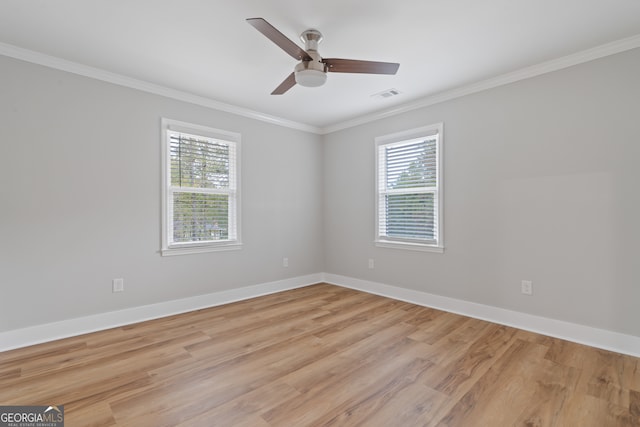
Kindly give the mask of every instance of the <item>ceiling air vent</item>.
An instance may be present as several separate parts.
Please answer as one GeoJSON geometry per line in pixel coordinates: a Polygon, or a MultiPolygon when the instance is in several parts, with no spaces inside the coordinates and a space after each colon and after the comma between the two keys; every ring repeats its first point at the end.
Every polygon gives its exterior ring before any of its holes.
{"type": "Polygon", "coordinates": [[[384,99],[399,95],[402,92],[394,88],[392,88],[387,90],[371,95],[373,98],[380,99],[384,99]]]}

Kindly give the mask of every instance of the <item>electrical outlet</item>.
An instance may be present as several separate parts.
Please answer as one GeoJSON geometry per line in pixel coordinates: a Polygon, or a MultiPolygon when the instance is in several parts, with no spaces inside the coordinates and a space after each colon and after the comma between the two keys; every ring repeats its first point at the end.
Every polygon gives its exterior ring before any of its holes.
{"type": "Polygon", "coordinates": [[[122,278],[117,278],[112,280],[112,292],[114,293],[119,292],[123,292],[124,290],[124,279],[122,278]]]}
{"type": "Polygon", "coordinates": [[[533,290],[532,281],[522,280],[521,285],[521,290],[522,294],[528,295],[532,295],[533,290]]]}
{"type": "Polygon", "coordinates": [[[287,257],[284,257],[283,260],[282,264],[285,268],[289,266],[289,261],[287,257]]]}
{"type": "Polygon", "coordinates": [[[375,263],[374,264],[374,259],[369,259],[368,262],[368,268],[370,269],[374,269],[375,263]]]}

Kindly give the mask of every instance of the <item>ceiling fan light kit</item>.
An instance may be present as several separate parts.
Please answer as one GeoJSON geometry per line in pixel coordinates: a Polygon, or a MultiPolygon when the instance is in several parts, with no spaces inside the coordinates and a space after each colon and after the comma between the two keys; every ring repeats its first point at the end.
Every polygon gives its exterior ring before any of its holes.
{"type": "Polygon", "coordinates": [[[295,82],[300,85],[306,87],[318,87],[324,85],[327,79],[326,73],[322,71],[311,69],[304,69],[298,70],[298,66],[296,66],[295,77],[295,82]]]}
{"type": "Polygon", "coordinates": [[[331,58],[322,58],[318,52],[318,45],[324,37],[318,30],[310,29],[303,32],[300,37],[305,44],[304,50],[274,27],[262,18],[250,18],[246,21],[292,57],[300,62],[295,66],[294,71],[270,94],[275,95],[283,94],[296,84],[307,87],[315,87],[322,86],[326,81],[328,72],[379,74],[396,74],[400,64],[393,63],[331,58]]]}

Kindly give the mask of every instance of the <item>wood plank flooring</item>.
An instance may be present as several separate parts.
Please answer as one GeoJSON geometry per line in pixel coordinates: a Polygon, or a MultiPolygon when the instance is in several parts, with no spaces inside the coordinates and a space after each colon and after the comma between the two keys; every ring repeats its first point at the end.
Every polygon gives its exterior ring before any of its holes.
{"type": "Polygon", "coordinates": [[[489,426],[578,426],[583,427],[640,426],[640,359],[335,286],[320,283],[313,286],[7,352],[0,353],[0,405],[38,405],[65,404],[65,426],[246,426],[250,427],[353,426],[489,426]]]}

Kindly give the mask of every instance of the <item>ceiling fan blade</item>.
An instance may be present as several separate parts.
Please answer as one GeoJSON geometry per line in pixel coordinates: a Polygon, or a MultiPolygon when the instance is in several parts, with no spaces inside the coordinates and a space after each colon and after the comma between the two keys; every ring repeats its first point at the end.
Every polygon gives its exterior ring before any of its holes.
{"type": "Polygon", "coordinates": [[[326,70],[329,72],[352,73],[384,74],[396,74],[400,64],[396,63],[380,62],[333,58],[325,58],[321,61],[326,64],[326,70]]]}
{"type": "Polygon", "coordinates": [[[280,95],[285,93],[286,92],[296,84],[295,75],[296,74],[292,73],[270,94],[273,95],[280,95]]]}
{"type": "Polygon", "coordinates": [[[308,61],[313,60],[305,51],[270,24],[262,18],[248,18],[246,21],[282,49],[295,59],[308,61]]]}

